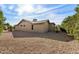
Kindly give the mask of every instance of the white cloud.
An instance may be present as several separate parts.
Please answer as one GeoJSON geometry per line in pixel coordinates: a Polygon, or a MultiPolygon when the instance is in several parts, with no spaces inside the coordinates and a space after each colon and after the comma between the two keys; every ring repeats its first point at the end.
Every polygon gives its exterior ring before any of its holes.
{"type": "MultiPolygon", "coordinates": [[[[28,4],[30,5],[18,5],[18,8],[15,10],[17,11],[19,15],[21,15],[20,19],[25,18],[23,19],[28,19],[33,20],[31,19],[36,18],[42,20],[48,19],[52,22],[55,22],[56,24],[60,24],[67,15],[60,14],[62,15],[53,13],[50,12],[47,12],[46,11],[57,8],[64,6],[65,5],[61,5],[51,8],[46,8],[40,5],[37,5],[36,9],[33,5],[28,4]],[[29,15],[25,16],[27,15],[23,16],[23,13],[26,13],[24,12],[28,13],[32,13],[32,12],[37,13],[41,13],[43,14],[34,15],[36,14],[32,15],[29,15]],[[46,13],[42,13],[42,12],[46,12],[46,13]]],[[[58,11],[58,10],[57,9],[57,11],[58,11]]]]}
{"type": "Polygon", "coordinates": [[[12,5],[8,7],[8,9],[13,10],[14,6],[12,5]]]}
{"type": "Polygon", "coordinates": [[[49,19],[51,23],[52,22],[53,22],[57,24],[61,24],[61,23],[64,19],[64,18],[68,16],[69,15],[61,14],[62,15],[58,14],[50,13],[44,13],[46,14],[37,15],[31,16],[37,18],[39,20],[44,20],[49,19]]]}
{"type": "Polygon", "coordinates": [[[22,4],[17,6],[19,7],[15,10],[17,11],[19,15],[21,15],[26,12],[28,13],[32,13],[34,10],[33,5],[29,4],[22,4]]]}
{"type": "Polygon", "coordinates": [[[40,5],[39,4],[35,10],[35,13],[41,13],[49,9],[47,8],[45,8],[40,5]]]}
{"type": "Polygon", "coordinates": [[[40,4],[37,8],[36,7],[35,13],[40,13],[48,11],[54,9],[59,8],[65,5],[61,5],[49,8],[42,7],[40,4]]]}
{"type": "MultiPolygon", "coordinates": [[[[32,4],[22,4],[18,5],[18,6],[16,10],[18,13],[18,15],[22,15],[24,13],[33,13],[31,12],[38,13],[42,13],[52,9],[58,8],[63,6],[65,5],[62,5],[56,6],[52,8],[53,7],[49,8],[44,7],[41,5],[37,5],[37,7],[33,7],[35,6],[32,4]]],[[[12,8],[12,7],[11,6],[11,8],[12,8]]]]}
{"type": "Polygon", "coordinates": [[[55,22],[57,24],[61,24],[61,23],[64,19],[64,18],[68,16],[69,15],[61,14],[63,15],[55,14],[48,14],[47,17],[50,21],[51,22],[55,22]]]}
{"type": "MultiPolygon", "coordinates": [[[[44,14],[31,16],[26,16],[25,19],[29,19],[27,20],[31,19],[31,21],[34,17],[35,18],[39,20],[44,20],[49,19],[51,23],[52,22],[53,22],[57,24],[61,24],[61,23],[64,19],[64,18],[68,16],[69,15],[61,14],[62,15],[52,13],[50,14],[44,14]]],[[[21,17],[23,18],[25,17],[21,17]]]]}

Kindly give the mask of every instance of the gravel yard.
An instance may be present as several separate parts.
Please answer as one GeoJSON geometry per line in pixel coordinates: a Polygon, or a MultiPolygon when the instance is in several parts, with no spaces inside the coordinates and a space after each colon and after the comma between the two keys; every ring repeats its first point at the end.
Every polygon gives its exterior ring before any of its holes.
{"type": "Polygon", "coordinates": [[[73,40],[73,38],[67,36],[66,34],[62,33],[43,33],[45,34],[41,33],[43,34],[39,33],[30,33],[26,32],[28,33],[24,32],[18,32],[16,31],[12,33],[11,32],[7,32],[3,33],[0,37],[0,53],[9,54],[9,53],[14,54],[12,53],[19,54],[34,54],[32,53],[39,54],[54,54],[61,53],[59,54],[66,53],[74,53],[72,54],[76,53],[79,53],[79,42],[77,40],[73,40]]]}

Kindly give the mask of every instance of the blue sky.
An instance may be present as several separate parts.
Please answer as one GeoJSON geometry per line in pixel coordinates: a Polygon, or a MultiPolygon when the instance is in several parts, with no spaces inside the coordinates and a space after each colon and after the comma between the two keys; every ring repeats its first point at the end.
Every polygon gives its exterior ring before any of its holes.
{"type": "Polygon", "coordinates": [[[65,17],[72,15],[76,13],[74,10],[77,5],[75,4],[0,4],[0,6],[2,9],[4,13],[4,15],[7,19],[6,22],[11,23],[9,24],[14,25],[21,21],[21,19],[24,19],[22,18],[32,21],[34,18],[40,20],[44,20],[49,19],[51,23],[52,22],[55,22],[57,24],[61,24],[61,23],[65,17]]]}

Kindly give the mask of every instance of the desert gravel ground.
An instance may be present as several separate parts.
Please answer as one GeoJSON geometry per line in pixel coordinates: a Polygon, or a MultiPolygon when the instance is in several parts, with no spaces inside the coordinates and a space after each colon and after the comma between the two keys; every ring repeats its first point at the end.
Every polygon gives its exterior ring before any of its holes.
{"type": "Polygon", "coordinates": [[[72,54],[77,53],[79,53],[79,42],[77,40],[71,40],[72,38],[71,39],[69,37],[63,33],[49,33],[45,34],[47,33],[43,34],[35,34],[37,33],[33,34],[35,33],[29,33],[31,34],[27,33],[26,34],[21,32],[17,33],[15,33],[16,35],[14,36],[14,33],[11,32],[4,32],[6,33],[2,33],[2,35],[0,37],[0,53],[5,54],[59,54],[60,53],[61,54],[66,53],[64,54],[69,54],[74,53],[72,54]],[[23,37],[20,36],[23,35],[27,35],[23,37]],[[69,40],[70,39],[71,41],[66,41],[67,40],[69,40]],[[20,35],[16,37],[15,36],[17,35],[20,35]],[[65,40],[64,42],[61,40],[65,40]]]}

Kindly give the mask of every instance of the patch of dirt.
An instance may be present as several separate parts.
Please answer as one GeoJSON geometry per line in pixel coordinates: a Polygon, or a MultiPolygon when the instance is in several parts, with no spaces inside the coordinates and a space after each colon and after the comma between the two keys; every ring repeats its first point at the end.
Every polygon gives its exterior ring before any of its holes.
{"type": "MultiPolygon", "coordinates": [[[[20,54],[35,54],[33,53],[38,54],[55,54],[59,53],[57,54],[62,53],[60,54],[65,53],[70,53],[74,54],[75,53],[79,53],[79,42],[77,40],[67,41],[69,42],[63,41],[61,41],[61,39],[65,40],[66,39],[70,39],[68,37],[64,36],[62,35],[64,34],[59,34],[61,35],[57,34],[53,33],[55,34],[51,34],[51,37],[53,38],[49,38],[45,36],[46,37],[43,37],[39,36],[41,37],[38,36],[34,37],[36,36],[32,37],[34,36],[28,37],[20,37],[14,38],[11,32],[6,32],[8,33],[3,33],[0,37],[0,53],[7,54],[5,53],[10,54],[10,53],[13,54],[11,53],[20,54]],[[55,40],[55,38],[56,36],[57,40],[55,40]]],[[[45,35],[47,35],[46,33],[45,35]]]]}

